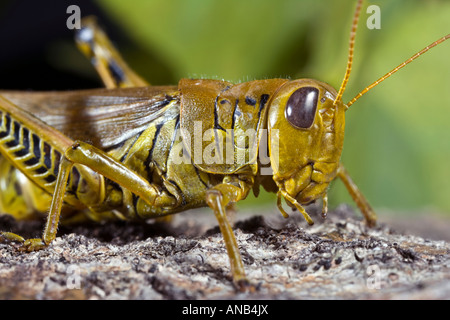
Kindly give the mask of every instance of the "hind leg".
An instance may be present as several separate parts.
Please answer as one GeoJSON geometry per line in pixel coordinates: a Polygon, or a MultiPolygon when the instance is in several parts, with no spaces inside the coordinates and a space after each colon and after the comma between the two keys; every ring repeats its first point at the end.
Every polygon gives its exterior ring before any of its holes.
{"type": "Polygon", "coordinates": [[[0,213],[8,214],[19,220],[25,220],[43,217],[47,212],[51,202],[51,196],[42,189],[38,187],[33,183],[21,172],[13,166],[11,164],[6,158],[0,156],[0,213]]]}
{"type": "Polygon", "coordinates": [[[113,45],[104,31],[98,26],[94,17],[87,17],[82,20],[82,28],[76,32],[76,42],[79,49],[91,62],[107,88],[117,88],[149,86],[149,83],[143,79],[130,68],[113,45]]]}

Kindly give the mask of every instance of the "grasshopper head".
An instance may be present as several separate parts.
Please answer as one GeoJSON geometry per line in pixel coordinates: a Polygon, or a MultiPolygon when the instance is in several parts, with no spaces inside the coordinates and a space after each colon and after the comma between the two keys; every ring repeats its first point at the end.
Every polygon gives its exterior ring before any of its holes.
{"type": "Polygon", "coordinates": [[[349,51],[346,70],[343,80],[338,92],[328,85],[319,81],[307,79],[300,79],[283,84],[272,99],[268,112],[269,148],[271,165],[273,172],[273,178],[279,189],[279,201],[282,194],[290,205],[302,210],[309,223],[313,222],[300,205],[307,204],[321,197],[325,200],[326,190],[330,182],[337,176],[340,158],[343,146],[345,121],[345,113],[353,103],[370,90],[419,57],[434,47],[450,38],[450,33],[435,41],[393,69],[358,93],[352,100],[344,104],[342,98],[351,73],[356,32],[363,1],[358,0],[350,34],[349,51]]]}
{"type": "Polygon", "coordinates": [[[345,119],[345,106],[342,102],[334,103],[337,94],[336,90],[327,84],[319,81],[308,79],[300,79],[283,84],[271,102],[268,113],[269,147],[270,157],[274,180],[280,190],[284,190],[290,196],[295,199],[301,204],[307,204],[323,196],[330,182],[335,178],[343,146],[345,119]]]}

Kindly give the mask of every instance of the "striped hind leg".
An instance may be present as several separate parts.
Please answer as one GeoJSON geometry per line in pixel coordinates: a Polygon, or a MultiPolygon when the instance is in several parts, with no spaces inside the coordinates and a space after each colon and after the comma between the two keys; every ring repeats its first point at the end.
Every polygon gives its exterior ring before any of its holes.
{"type": "Polygon", "coordinates": [[[123,59],[106,34],[98,25],[94,17],[87,17],[82,20],[82,27],[77,32],[75,37],[77,45],[80,50],[91,62],[107,88],[117,88],[149,86],[149,83],[132,70],[123,59]]]}
{"type": "MultiPolygon", "coordinates": [[[[53,195],[50,210],[47,216],[47,221],[42,238],[26,240],[20,236],[9,232],[0,232],[0,240],[21,242],[21,250],[30,251],[42,249],[55,239],[63,203],[65,193],[69,175],[74,164],[81,164],[127,189],[139,197],[151,206],[168,208],[175,207],[179,204],[177,198],[161,192],[158,187],[151,184],[145,179],[127,167],[104,152],[86,143],[79,141],[74,141],[12,103],[0,95],[0,153],[12,164],[20,170],[32,181],[53,195]],[[43,150],[39,149],[38,157],[34,150],[36,146],[42,146],[43,150]]],[[[82,203],[89,207],[91,203],[82,203]]]]}
{"type": "Polygon", "coordinates": [[[28,220],[43,217],[47,212],[51,202],[51,196],[46,192],[28,179],[21,171],[16,168],[5,158],[0,156],[0,214],[8,214],[19,220],[28,220]]]}

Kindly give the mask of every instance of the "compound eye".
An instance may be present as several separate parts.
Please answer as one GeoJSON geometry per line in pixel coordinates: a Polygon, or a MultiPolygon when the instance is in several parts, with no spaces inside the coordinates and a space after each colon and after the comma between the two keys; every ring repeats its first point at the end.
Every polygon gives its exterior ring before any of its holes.
{"type": "Polygon", "coordinates": [[[289,123],[295,127],[303,129],[307,129],[311,127],[314,122],[315,114],[316,113],[319,91],[316,87],[304,87],[299,89],[298,89],[292,94],[288,100],[285,111],[285,116],[289,123]]]}

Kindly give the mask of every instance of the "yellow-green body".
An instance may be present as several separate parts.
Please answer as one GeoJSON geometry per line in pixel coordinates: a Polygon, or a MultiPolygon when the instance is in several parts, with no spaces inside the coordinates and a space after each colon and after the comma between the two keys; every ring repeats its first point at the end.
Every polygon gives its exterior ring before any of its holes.
{"type": "Polygon", "coordinates": [[[0,231],[0,241],[20,242],[22,251],[42,250],[55,239],[59,222],[76,221],[86,218],[95,220],[156,218],[193,208],[209,206],[217,219],[229,257],[234,283],[243,289],[247,284],[244,267],[226,210],[230,205],[246,198],[251,190],[257,195],[260,187],[277,194],[277,205],[283,215],[288,216],[281,204],[281,199],[301,213],[309,224],[314,223],[302,206],[322,198],[324,217],[327,212],[327,191],[331,181],[340,178],[363,214],[368,225],[374,226],[376,215],[347,173],[340,161],[343,146],[346,109],[362,95],[431,48],[448,39],[448,35],[436,41],[367,87],[346,105],[341,100],[349,78],[352,64],[355,32],[363,0],[358,0],[352,28],[346,73],[339,91],[320,81],[308,79],[289,80],[283,79],[258,80],[235,84],[220,80],[182,79],[177,86],[152,87],[130,69],[92,19],[85,19],[77,37],[79,47],[95,66],[107,89],[60,92],[0,92],[0,210],[19,219],[30,219],[45,215],[47,219],[42,238],[27,240],[13,233],[0,231]]]}
{"type": "MultiPolygon", "coordinates": [[[[279,184],[293,197],[299,197],[299,203],[308,203],[324,195],[329,182],[335,178],[343,143],[343,135],[335,135],[343,131],[343,122],[335,126],[333,119],[335,111],[319,109],[314,129],[314,137],[298,135],[294,142],[292,132],[287,131],[290,126],[282,122],[283,117],[277,118],[278,104],[284,105],[280,89],[286,97],[301,83],[311,85],[307,80],[289,81],[285,79],[259,80],[234,85],[225,81],[182,79],[178,87],[153,87],[137,89],[102,89],[63,93],[44,93],[2,92],[3,96],[26,111],[74,140],[82,140],[102,150],[162,190],[165,196],[177,204],[171,207],[151,207],[127,189],[82,165],[75,164],[69,176],[64,200],[67,204],[62,213],[63,220],[71,221],[75,214],[80,218],[80,214],[95,220],[114,219],[147,219],[206,205],[205,198],[206,190],[226,179],[245,180],[249,187],[264,185],[268,191],[275,191],[274,182],[279,184]],[[280,141],[278,158],[271,161],[280,165],[274,169],[274,178],[260,175],[258,153],[250,154],[250,145],[243,151],[244,159],[233,159],[232,163],[205,163],[192,156],[189,163],[174,163],[176,144],[198,139],[193,135],[188,139],[180,139],[179,132],[192,133],[195,121],[202,122],[202,134],[209,129],[215,129],[216,134],[227,135],[226,130],[232,130],[234,149],[242,145],[238,140],[249,131],[257,134],[252,141],[259,146],[262,129],[281,128],[270,141],[280,141]],[[123,104],[128,104],[128,110],[124,110],[123,104]]],[[[9,213],[20,220],[45,215],[49,208],[58,170],[59,159],[65,151],[44,141],[24,123],[3,112],[1,148],[0,170],[6,173],[0,177],[0,206],[3,213],[9,213]]],[[[322,83],[324,92],[328,104],[333,101],[334,90],[322,83]]],[[[202,139],[202,151],[216,141],[213,136],[209,142],[202,139]]],[[[238,154],[238,150],[233,149],[233,154],[238,154]]]]}
{"type": "Polygon", "coordinates": [[[182,79],[177,86],[151,87],[131,70],[92,19],[86,19],[77,37],[80,49],[93,62],[107,89],[66,92],[0,92],[0,171],[7,174],[0,176],[0,210],[19,219],[28,219],[46,215],[47,221],[42,238],[27,240],[11,232],[0,232],[0,240],[20,242],[22,251],[42,250],[55,239],[59,222],[78,221],[87,217],[94,220],[155,218],[197,207],[209,206],[215,214],[228,252],[234,283],[241,288],[246,287],[245,271],[234,234],[226,215],[226,207],[245,198],[252,189],[257,195],[261,186],[269,192],[277,192],[279,210],[287,216],[281,204],[281,198],[302,213],[309,224],[313,222],[302,206],[322,197],[326,213],[328,184],[339,175],[362,210],[369,224],[375,223],[375,214],[363,199],[339,162],[343,144],[345,107],[334,89],[319,81],[304,79],[291,81],[287,79],[258,80],[237,84],[216,80],[182,79]],[[287,116],[288,109],[295,114],[306,113],[307,126],[301,115],[294,120],[287,116]],[[303,103],[291,98],[295,96],[307,99],[303,103]],[[311,92],[314,96],[314,104],[308,97],[311,92]]]}
{"type": "MultiPolygon", "coordinates": [[[[192,178],[188,189],[182,176],[194,173],[192,166],[177,167],[174,171],[169,160],[170,144],[179,122],[180,106],[179,93],[175,87],[153,88],[138,89],[103,89],[64,93],[3,93],[4,97],[24,108],[29,112],[74,140],[82,140],[103,150],[109,155],[149,181],[163,189],[166,196],[172,199],[185,199],[178,202],[176,208],[149,207],[127,189],[82,165],[74,165],[69,176],[64,200],[66,204],[62,212],[63,221],[88,217],[94,220],[151,218],[198,206],[201,201],[195,201],[208,181],[208,176],[203,176],[204,181],[198,180],[199,185],[194,186],[192,178]]],[[[9,130],[11,134],[2,140],[4,146],[0,166],[11,173],[1,177],[0,187],[2,211],[18,218],[32,218],[43,215],[48,211],[56,180],[58,159],[65,151],[37,138],[37,134],[26,128],[26,124],[20,123],[20,133],[16,150],[24,150],[24,127],[30,143],[27,154],[15,157],[5,144],[14,139],[14,130],[9,130]],[[46,162],[45,149],[50,150],[51,160],[46,162]],[[41,158],[36,157],[35,147],[40,149],[41,158]],[[25,165],[24,161],[30,163],[30,158],[32,165],[25,165]]],[[[9,115],[12,122],[16,121],[13,115],[9,115]]],[[[2,128],[7,131],[6,125],[2,128]]]]}

